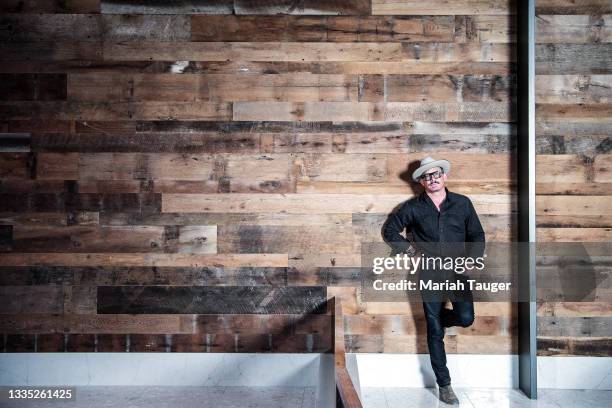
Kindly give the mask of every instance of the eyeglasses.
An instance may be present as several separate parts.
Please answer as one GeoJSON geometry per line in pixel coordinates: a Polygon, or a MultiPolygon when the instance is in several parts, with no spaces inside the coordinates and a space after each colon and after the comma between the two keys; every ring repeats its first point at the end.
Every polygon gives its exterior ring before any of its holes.
{"type": "Polygon", "coordinates": [[[424,174],[420,177],[420,179],[428,181],[430,181],[433,179],[438,179],[445,173],[442,171],[437,171],[433,172],[424,174]]]}

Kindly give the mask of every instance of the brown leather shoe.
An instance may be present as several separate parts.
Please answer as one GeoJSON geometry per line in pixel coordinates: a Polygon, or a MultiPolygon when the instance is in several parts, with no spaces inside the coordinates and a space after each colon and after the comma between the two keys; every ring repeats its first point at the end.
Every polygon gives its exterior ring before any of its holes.
{"type": "Polygon", "coordinates": [[[452,388],[450,384],[448,384],[448,385],[440,387],[439,388],[439,399],[443,402],[450,405],[459,405],[459,401],[452,388]]]}

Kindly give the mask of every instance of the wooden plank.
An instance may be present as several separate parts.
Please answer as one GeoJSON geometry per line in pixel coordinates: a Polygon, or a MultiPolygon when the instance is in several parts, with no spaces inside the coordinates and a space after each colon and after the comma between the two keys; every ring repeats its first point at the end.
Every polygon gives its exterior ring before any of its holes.
{"type": "MultiPolygon", "coordinates": [[[[362,302],[363,313],[370,315],[396,315],[411,316],[415,317],[424,316],[424,311],[421,304],[417,303],[401,302],[362,302]]],[[[474,307],[476,316],[500,316],[508,318],[513,318],[516,314],[516,303],[508,302],[474,302],[474,307]]]]}
{"type": "Polygon", "coordinates": [[[397,75],[391,75],[386,77],[386,97],[389,102],[418,102],[422,101],[435,102],[455,101],[456,97],[458,79],[446,76],[418,75],[403,76],[397,75]]]}
{"type": "Polygon", "coordinates": [[[214,74],[205,75],[195,74],[158,74],[110,75],[86,73],[82,74],[68,74],[68,93],[71,100],[83,102],[128,101],[175,101],[179,102],[198,101],[218,102],[239,101],[357,101],[357,78],[353,76],[335,75],[301,74],[238,75],[214,74]],[[250,92],[243,92],[246,87],[250,92]]]}
{"type": "Polygon", "coordinates": [[[64,266],[90,266],[94,265],[107,266],[211,266],[236,267],[288,267],[288,254],[282,254],[192,254],[120,253],[78,253],[74,254],[60,253],[9,253],[0,255],[0,265],[7,266],[59,265],[64,266]]]}
{"type": "Polygon", "coordinates": [[[599,214],[597,215],[538,215],[538,227],[551,228],[612,228],[612,215],[606,214],[599,214]]]}
{"type": "MultiPolygon", "coordinates": [[[[251,61],[269,61],[298,62],[302,61],[367,62],[404,62],[417,60],[421,63],[438,61],[449,62],[513,62],[510,44],[493,44],[415,43],[379,43],[375,42],[359,43],[342,42],[334,43],[297,42],[147,42],[142,41],[137,43],[121,42],[110,42],[102,44],[104,61],[136,61],[140,60],[159,61],[226,61],[230,60],[251,61]]],[[[22,60],[23,52],[13,47],[6,46],[0,50],[7,53],[9,61],[22,60]]],[[[58,54],[55,59],[47,52],[47,59],[63,60],[58,54]]],[[[59,44],[46,43],[46,47],[59,48],[59,44]]]]}
{"type": "Polygon", "coordinates": [[[62,333],[43,333],[35,335],[36,345],[36,352],[61,352],[65,351],[66,341],[66,336],[62,333]]]}
{"type": "Polygon", "coordinates": [[[20,194],[2,193],[0,197],[0,212],[84,212],[117,211],[129,213],[158,213],[161,205],[161,194],[139,193],[82,194],[68,193],[30,193],[20,194]]]}
{"type": "Polygon", "coordinates": [[[548,336],[579,337],[612,337],[612,332],[610,328],[610,322],[611,318],[607,317],[568,317],[546,316],[541,316],[537,318],[538,336],[548,336]]]}
{"type": "Polygon", "coordinates": [[[0,74],[0,99],[7,101],[29,101],[38,100],[42,101],[67,100],[66,74],[57,74],[42,74],[0,74]]]}
{"type": "Polygon", "coordinates": [[[79,178],[85,180],[160,179],[206,180],[214,176],[215,166],[215,157],[210,155],[154,154],[108,153],[86,153],[78,155],[78,162],[79,178]]]}
{"type": "Polygon", "coordinates": [[[88,60],[97,61],[103,59],[103,48],[101,43],[97,42],[74,41],[66,42],[36,41],[19,43],[0,42],[0,51],[5,61],[67,61],[88,60]]]}
{"type": "Polygon", "coordinates": [[[234,0],[176,0],[169,4],[165,4],[141,2],[127,2],[119,0],[98,0],[100,3],[100,12],[106,14],[200,14],[232,14],[234,10],[234,0]]]}
{"type": "Polygon", "coordinates": [[[0,177],[3,181],[7,180],[26,180],[30,178],[33,173],[34,163],[33,156],[28,153],[22,152],[0,152],[0,177]]]}
{"type": "Polygon", "coordinates": [[[599,122],[595,121],[591,122],[564,122],[552,121],[548,122],[543,120],[538,119],[536,122],[536,132],[538,137],[559,136],[567,137],[586,138],[595,136],[602,137],[609,136],[609,125],[604,122],[599,122]]]}
{"type": "Polygon", "coordinates": [[[45,153],[36,155],[36,179],[45,180],[77,180],[79,177],[79,158],[78,154],[72,153],[45,153]]]}
{"type": "Polygon", "coordinates": [[[0,252],[11,252],[13,249],[13,225],[0,225],[0,252]]]}
{"type": "Polygon", "coordinates": [[[592,14],[584,11],[589,6],[581,2],[581,7],[584,7],[578,15],[539,15],[536,21],[536,43],[558,43],[562,44],[573,43],[608,43],[612,42],[612,32],[608,28],[612,23],[612,15],[599,13],[592,14]]]}
{"type": "Polygon", "coordinates": [[[538,316],[549,316],[572,317],[612,317],[612,309],[609,302],[538,302],[537,312],[538,316]]]}
{"type": "Polygon", "coordinates": [[[30,147],[31,135],[28,133],[0,133],[0,152],[4,153],[7,152],[21,152],[23,153],[31,151],[30,147]]]}
{"type": "Polygon", "coordinates": [[[553,228],[537,227],[537,235],[538,241],[547,242],[610,242],[612,239],[612,228],[559,228],[557,227],[553,228]]]}
{"type": "Polygon", "coordinates": [[[608,118],[612,116],[612,104],[608,103],[594,104],[577,104],[573,105],[569,104],[542,104],[536,103],[536,115],[539,115],[543,120],[575,121],[602,121],[607,122],[608,118]]]}
{"type": "Polygon", "coordinates": [[[592,160],[576,155],[543,155],[541,154],[536,156],[536,174],[540,183],[554,183],[559,182],[568,183],[576,183],[593,181],[594,171],[592,164],[592,160]]]}
{"type": "Polygon", "coordinates": [[[506,335],[502,336],[470,335],[456,335],[457,351],[458,354],[500,354],[505,355],[518,353],[518,340],[517,336],[506,335]]]}
{"type": "Polygon", "coordinates": [[[218,253],[282,253],[298,249],[306,253],[335,252],[340,254],[345,253],[355,253],[358,249],[355,245],[352,227],[331,225],[323,226],[302,226],[296,227],[288,226],[228,225],[218,227],[218,253]]]}
{"type": "Polygon", "coordinates": [[[367,154],[298,154],[294,163],[299,167],[299,173],[298,180],[303,181],[315,180],[318,181],[344,181],[353,182],[357,181],[372,182],[387,181],[387,163],[389,155],[367,154]]]}
{"type": "Polygon", "coordinates": [[[607,183],[612,182],[612,154],[603,154],[597,156],[594,160],[593,164],[594,170],[594,176],[593,181],[599,183],[607,183]]]}
{"type": "MultiPolygon", "coordinates": [[[[233,106],[233,120],[240,121],[271,121],[275,120],[286,121],[330,121],[335,119],[341,121],[423,121],[446,122],[512,122],[514,118],[511,104],[495,102],[464,102],[460,103],[446,102],[390,102],[385,104],[364,102],[235,102],[233,106]]],[[[605,109],[599,108],[599,113],[604,114],[605,109]]]]}
{"type": "MultiPolygon", "coordinates": [[[[601,135],[571,135],[562,135],[540,136],[536,138],[536,155],[551,154],[578,154],[585,156],[593,157],[599,154],[607,154],[612,152],[612,140],[609,136],[601,135]]],[[[603,126],[603,123],[598,124],[603,126]]]]}
{"type": "Polygon", "coordinates": [[[0,11],[4,13],[65,13],[69,14],[76,13],[100,13],[100,0],[88,0],[80,1],[71,0],[67,1],[59,0],[30,0],[26,1],[16,0],[5,0],[0,7],[0,11]]]}
{"type": "Polygon", "coordinates": [[[26,120],[8,121],[4,122],[8,125],[8,131],[13,132],[27,133],[40,132],[52,132],[69,133],[72,128],[72,122],[68,121],[54,120],[55,119],[44,120],[34,119],[32,120],[26,120]]]}
{"type": "MultiPolygon", "coordinates": [[[[251,213],[277,212],[310,214],[323,212],[334,213],[350,213],[389,212],[399,204],[410,197],[406,195],[363,195],[341,194],[291,194],[287,195],[273,194],[264,194],[256,195],[235,193],[237,194],[164,194],[162,198],[162,212],[218,212],[225,211],[251,213]]],[[[511,212],[513,198],[509,197],[496,195],[475,195],[471,197],[477,212],[484,214],[499,214],[511,212]]]]}
{"type": "Polygon", "coordinates": [[[560,337],[538,336],[537,339],[538,356],[582,356],[605,357],[610,357],[612,348],[612,340],[607,337],[602,338],[586,337],[560,337]]]}
{"type": "Polygon", "coordinates": [[[371,0],[336,0],[332,2],[324,0],[304,0],[298,3],[290,0],[282,0],[271,3],[266,0],[234,0],[234,13],[238,15],[247,14],[268,15],[286,14],[315,15],[357,15],[370,14],[371,8],[371,0]]]}
{"type": "Polygon", "coordinates": [[[0,68],[0,72],[11,73],[54,72],[72,73],[87,72],[112,73],[118,70],[125,73],[166,73],[171,72],[175,74],[195,73],[206,74],[239,74],[247,72],[254,74],[283,73],[340,74],[438,74],[507,75],[515,71],[515,65],[514,61],[499,62],[477,61],[466,62],[456,61],[421,61],[417,59],[403,62],[376,61],[372,62],[364,61],[293,61],[289,62],[277,61],[191,61],[189,57],[183,60],[151,61],[142,60],[130,61],[95,61],[95,65],[83,67],[83,61],[75,60],[40,61],[32,60],[4,61],[0,68]]]}
{"type": "Polygon", "coordinates": [[[600,14],[609,13],[612,11],[612,7],[607,0],[582,0],[578,3],[571,0],[539,0],[536,6],[536,14],[582,14],[586,15],[591,14],[600,14]]]}
{"type": "Polygon", "coordinates": [[[0,33],[0,42],[28,42],[45,41],[72,42],[82,41],[86,42],[111,41],[184,41],[190,39],[190,20],[189,16],[173,15],[108,15],[84,14],[13,14],[0,17],[0,23],[7,28],[0,33]]]}
{"type": "Polygon", "coordinates": [[[480,15],[455,15],[455,42],[469,42],[492,43],[516,43],[516,35],[513,20],[504,15],[478,14],[480,15]]]}
{"type": "Polygon", "coordinates": [[[536,201],[536,209],[537,215],[557,215],[586,216],[594,216],[602,214],[610,214],[612,211],[612,205],[606,196],[539,196],[536,201]]]}
{"type": "Polygon", "coordinates": [[[512,2],[507,0],[502,1],[488,0],[466,0],[454,1],[450,3],[443,0],[439,0],[431,1],[425,4],[417,0],[411,0],[399,2],[395,0],[372,0],[372,15],[438,15],[459,14],[476,15],[480,14],[491,15],[503,15],[514,14],[514,7],[512,2]]]}
{"type": "Polygon", "coordinates": [[[197,286],[97,286],[97,314],[189,314],[193,313],[204,314],[233,314],[240,313],[267,314],[324,313],[324,309],[326,297],[326,288],[321,286],[310,287],[306,286],[273,288],[261,286],[256,287],[240,286],[219,286],[215,287],[197,286]]]}
{"type": "Polygon", "coordinates": [[[4,334],[4,348],[5,352],[34,352],[36,349],[36,340],[35,335],[31,334],[4,334]]]}
{"type": "Polygon", "coordinates": [[[62,285],[24,286],[12,285],[14,286],[0,286],[0,314],[28,314],[51,313],[62,314],[64,309],[64,293],[62,285]]]}
{"type": "Polygon", "coordinates": [[[542,183],[536,183],[536,193],[539,195],[599,195],[606,196],[612,194],[612,183],[595,183],[591,182],[567,183],[560,182],[554,181],[556,182],[542,183]]]}
{"type": "Polygon", "coordinates": [[[260,213],[234,213],[230,212],[210,213],[175,213],[153,214],[140,214],[115,212],[101,214],[100,222],[105,225],[206,225],[249,226],[283,226],[292,227],[305,226],[324,227],[332,225],[340,227],[350,226],[352,222],[351,214],[331,214],[327,213],[315,214],[260,213]]]}
{"type": "Polygon", "coordinates": [[[96,286],[91,282],[83,280],[77,285],[70,285],[64,284],[64,296],[63,313],[68,314],[75,314],[96,315],[96,286]]]}
{"type": "Polygon", "coordinates": [[[17,285],[48,285],[89,286],[103,285],[107,286],[116,285],[176,285],[217,286],[227,285],[240,286],[287,286],[288,271],[287,267],[273,267],[251,266],[244,267],[208,266],[185,266],[181,267],[157,266],[52,266],[6,266],[0,267],[0,285],[4,286],[17,285]]]}
{"type": "Polygon", "coordinates": [[[325,16],[306,16],[276,15],[272,17],[264,16],[231,16],[193,15],[191,19],[191,41],[221,41],[226,42],[265,41],[292,42],[298,41],[311,42],[390,42],[394,41],[411,42],[452,42],[455,21],[452,16],[392,16],[388,17],[370,16],[343,17],[325,16]]]}
{"type": "Polygon", "coordinates": [[[536,78],[536,85],[535,90],[538,103],[545,104],[588,104],[609,103],[611,100],[612,77],[607,75],[591,75],[587,76],[583,75],[579,76],[575,75],[538,75],[536,78]]]}
{"type": "Polygon", "coordinates": [[[120,120],[228,120],[231,116],[231,105],[227,103],[199,102],[166,102],[157,101],[153,102],[118,102],[110,104],[99,102],[88,102],[79,104],[67,102],[22,102],[0,103],[0,120],[21,120],[44,119],[77,120],[92,120],[96,121],[105,120],[113,121],[120,120]]]}
{"type": "Polygon", "coordinates": [[[218,132],[164,133],[96,133],[92,132],[88,133],[71,134],[69,138],[65,134],[47,133],[36,133],[32,135],[32,150],[38,152],[74,152],[97,153],[109,152],[118,153],[159,153],[163,152],[176,153],[249,153],[259,151],[261,135],[257,134],[238,133],[226,134],[218,132]]]}
{"type": "MultiPolygon", "coordinates": [[[[415,316],[405,315],[346,315],[344,321],[346,335],[375,335],[377,334],[385,336],[404,335],[419,335],[426,323],[424,315],[415,316]]],[[[453,333],[448,334],[459,334],[466,335],[470,334],[485,335],[502,335],[507,334],[515,329],[515,322],[505,317],[497,316],[484,316],[478,315],[475,320],[472,326],[467,328],[457,327],[453,329],[453,333]]]]}
{"type": "Polygon", "coordinates": [[[513,77],[507,77],[484,75],[466,75],[462,76],[438,75],[389,75],[386,80],[387,100],[391,102],[414,102],[437,101],[441,102],[448,101],[469,101],[473,102],[510,100],[515,81],[513,77]]]}
{"type": "Polygon", "coordinates": [[[609,74],[612,70],[612,44],[607,43],[601,44],[537,44],[535,49],[536,69],[536,75],[547,75],[551,74],[560,75],[576,75],[609,74]]]}
{"type": "Polygon", "coordinates": [[[141,314],[137,316],[116,314],[100,315],[54,314],[4,314],[0,316],[0,332],[14,334],[55,333],[98,333],[117,334],[136,333],[147,334],[170,333],[184,333],[188,334],[193,332],[193,323],[195,316],[186,314],[182,315],[155,314],[151,315],[141,314]]]}
{"type": "Polygon", "coordinates": [[[13,226],[13,251],[18,252],[108,252],[120,253],[127,252],[175,252],[216,253],[216,231],[215,227],[194,226],[182,228],[176,237],[172,229],[159,226],[97,226],[76,225],[59,228],[50,226],[13,226]]]}

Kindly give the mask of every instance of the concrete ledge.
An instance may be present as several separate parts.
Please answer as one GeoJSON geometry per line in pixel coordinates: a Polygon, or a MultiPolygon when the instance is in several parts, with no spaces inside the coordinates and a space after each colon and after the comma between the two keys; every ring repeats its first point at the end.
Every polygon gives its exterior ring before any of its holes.
{"type": "MultiPolygon", "coordinates": [[[[316,353],[90,353],[1,353],[0,358],[0,385],[100,385],[255,386],[280,386],[321,387],[320,354],[316,353]]],[[[351,363],[351,375],[358,388],[373,387],[435,387],[435,381],[428,354],[347,353],[347,364],[351,363]]],[[[538,357],[538,388],[612,390],[612,357],[544,357],[538,357]]],[[[486,355],[448,354],[447,359],[453,385],[466,388],[518,388],[518,357],[514,355],[486,355]]]]}
{"type": "Polygon", "coordinates": [[[76,353],[0,353],[0,385],[167,385],[222,386],[292,386],[313,387],[317,385],[320,354],[316,353],[130,353],[76,353]]]}

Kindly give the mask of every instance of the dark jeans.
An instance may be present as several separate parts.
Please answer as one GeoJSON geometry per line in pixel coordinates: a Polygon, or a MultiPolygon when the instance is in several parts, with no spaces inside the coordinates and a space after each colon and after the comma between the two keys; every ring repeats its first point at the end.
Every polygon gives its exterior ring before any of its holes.
{"type": "MultiPolygon", "coordinates": [[[[465,291],[460,292],[447,292],[446,296],[450,298],[453,306],[452,310],[445,308],[446,301],[441,300],[444,296],[438,292],[433,296],[423,296],[426,300],[423,301],[423,305],[427,327],[427,341],[430,357],[431,364],[436,377],[436,381],[439,387],[450,384],[451,380],[447,364],[444,342],[445,327],[455,326],[468,327],[473,323],[475,317],[474,310],[473,299],[466,282],[465,284],[465,291]],[[437,300],[431,301],[432,298],[437,300]]],[[[464,281],[468,277],[461,277],[460,280],[464,281]]],[[[443,274],[446,277],[451,276],[443,274]]]]}

